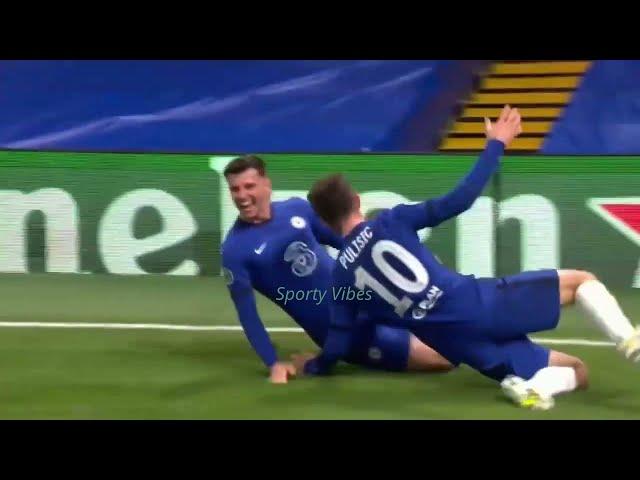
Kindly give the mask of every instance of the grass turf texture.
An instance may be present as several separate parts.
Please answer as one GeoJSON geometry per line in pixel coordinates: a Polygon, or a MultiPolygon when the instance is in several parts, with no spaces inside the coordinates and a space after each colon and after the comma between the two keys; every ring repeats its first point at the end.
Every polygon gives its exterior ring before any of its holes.
{"type": "MultiPolygon", "coordinates": [[[[295,380],[284,386],[269,385],[264,368],[241,332],[15,328],[0,328],[0,418],[7,419],[635,419],[640,418],[640,386],[638,369],[621,358],[613,348],[564,345],[553,347],[582,357],[591,370],[591,390],[558,397],[556,408],[549,412],[534,412],[517,409],[503,398],[497,384],[464,367],[446,375],[398,374],[370,371],[342,364],[331,378],[295,380]]],[[[0,322],[60,322],[155,323],[189,325],[239,325],[222,279],[151,276],[125,277],[98,275],[0,275],[0,322]]],[[[603,341],[603,337],[573,309],[564,313],[559,330],[538,335],[547,338],[585,338],[603,341]]],[[[271,333],[281,356],[315,348],[302,333],[271,333]]],[[[259,310],[267,327],[290,327],[297,326],[275,306],[259,296],[259,310]]],[[[640,295],[628,291],[617,296],[633,322],[640,318],[640,295]]]]}

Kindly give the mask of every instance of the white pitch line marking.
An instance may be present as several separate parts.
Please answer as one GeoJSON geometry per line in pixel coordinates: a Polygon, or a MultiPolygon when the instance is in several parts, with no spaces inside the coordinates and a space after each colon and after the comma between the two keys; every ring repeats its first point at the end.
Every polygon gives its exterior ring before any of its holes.
{"type": "MultiPolygon", "coordinates": [[[[219,325],[209,326],[162,324],[118,323],[68,322],[0,322],[0,328],[71,328],[80,329],[84,328],[93,329],[168,330],[187,331],[217,331],[242,332],[242,327],[238,325],[219,325]]],[[[599,341],[584,339],[571,338],[567,339],[557,338],[534,338],[532,340],[542,343],[554,345],[570,345],[581,346],[612,347],[615,343],[608,341],[599,341]]],[[[266,330],[273,333],[302,333],[304,329],[293,327],[271,327],[266,330]]]]}

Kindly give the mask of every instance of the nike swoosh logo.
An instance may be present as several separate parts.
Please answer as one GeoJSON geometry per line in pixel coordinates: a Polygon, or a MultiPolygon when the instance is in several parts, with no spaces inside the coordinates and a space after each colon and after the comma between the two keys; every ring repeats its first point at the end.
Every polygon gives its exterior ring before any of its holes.
{"type": "Polygon", "coordinates": [[[267,243],[265,242],[261,244],[259,248],[255,249],[254,250],[255,253],[259,255],[262,253],[265,248],[267,243]]]}

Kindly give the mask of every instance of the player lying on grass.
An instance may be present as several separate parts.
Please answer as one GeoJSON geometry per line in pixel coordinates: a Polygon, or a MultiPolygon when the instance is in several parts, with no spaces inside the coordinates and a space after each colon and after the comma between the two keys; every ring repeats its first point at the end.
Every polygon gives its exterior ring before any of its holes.
{"type": "MultiPolygon", "coordinates": [[[[299,198],[278,202],[271,202],[271,182],[265,172],[264,162],[256,155],[236,158],[228,164],[224,172],[232,199],[240,212],[222,247],[223,266],[229,291],[244,331],[250,343],[270,371],[270,380],[275,383],[285,383],[295,372],[292,363],[279,361],[274,347],[258,314],[253,289],[258,291],[280,307],[298,323],[318,346],[323,345],[329,326],[329,298],[332,294],[329,284],[334,261],[321,244],[330,245],[339,250],[342,246],[342,238],[331,231],[319,220],[306,200],[299,198]]],[[[362,327],[356,327],[352,343],[345,354],[345,359],[355,364],[393,371],[415,370],[424,371],[447,371],[453,366],[440,355],[404,329],[374,324],[363,319],[362,327]]]]}
{"type": "Polygon", "coordinates": [[[382,212],[373,220],[367,221],[360,212],[360,199],[342,175],[332,175],[315,183],[309,194],[310,202],[321,218],[336,232],[344,236],[345,244],[336,261],[332,283],[335,289],[369,292],[353,300],[346,295],[336,298],[332,305],[331,327],[321,354],[313,359],[310,355],[294,356],[294,363],[299,370],[309,374],[325,374],[344,356],[359,314],[363,312],[376,312],[370,319],[407,328],[420,339],[434,348],[455,365],[465,363],[485,375],[500,382],[506,394],[521,406],[544,409],[554,406],[554,395],[587,386],[587,369],[579,359],[535,344],[527,337],[529,333],[554,329],[558,324],[561,305],[578,304],[627,357],[636,361],[640,358],[640,336],[623,313],[615,299],[592,273],[573,270],[540,270],[494,279],[459,274],[444,267],[419,240],[416,231],[426,227],[434,227],[470,208],[498,166],[500,155],[521,130],[519,112],[506,106],[494,126],[487,120],[487,146],[469,174],[448,194],[413,205],[400,205],[382,212]]]}

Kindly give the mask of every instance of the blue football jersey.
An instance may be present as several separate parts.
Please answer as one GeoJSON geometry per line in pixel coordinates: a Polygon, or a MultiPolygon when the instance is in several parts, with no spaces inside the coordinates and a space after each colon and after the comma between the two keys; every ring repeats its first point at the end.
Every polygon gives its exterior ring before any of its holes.
{"type": "Polygon", "coordinates": [[[412,205],[400,205],[383,211],[373,220],[361,222],[345,238],[345,245],[338,255],[332,278],[333,293],[331,309],[331,328],[321,355],[305,366],[306,373],[325,374],[335,362],[344,356],[356,320],[363,313],[376,313],[365,318],[412,329],[429,322],[433,324],[458,324],[477,321],[481,299],[477,281],[473,275],[462,275],[442,265],[428,247],[422,245],[416,231],[426,227],[433,227],[464,212],[472,206],[499,165],[499,157],[504,148],[504,143],[491,139],[474,167],[453,190],[442,196],[412,205]]]}
{"type": "Polygon", "coordinates": [[[258,315],[253,290],[254,289],[278,305],[299,324],[318,345],[322,345],[328,329],[330,312],[327,286],[330,282],[334,262],[323,245],[329,245],[340,250],[344,241],[322,223],[306,200],[299,198],[293,198],[271,203],[271,219],[261,224],[251,224],[238,219],[228,234],[222,246],[222,261],[227,284],[238,313],[239,320],[251,344],[268,367],[277,360],[275,350],[258,315]]]}
{"type": "Polygon", "coordinates": [[[346,245],[337,258],[333,277],[334,301],[338,304],[353,304],[353,310],[375,313],[374,318],[399,326],[411,328],[423,322],[462,322],[472,320],[480,299],[474,275],[462,275],[441,264],[430,250],[421,243],[410,220],[413,216],[420,215],[424,205],[402,205],[381,212],[375,220],[360,223],[345,239],[346,245]]]}

